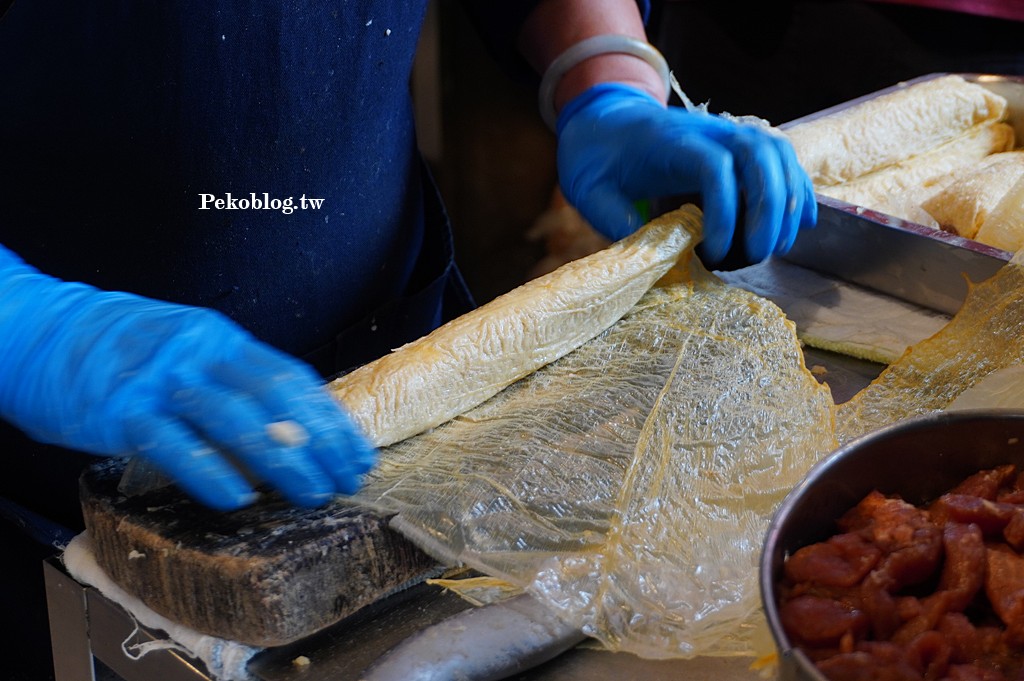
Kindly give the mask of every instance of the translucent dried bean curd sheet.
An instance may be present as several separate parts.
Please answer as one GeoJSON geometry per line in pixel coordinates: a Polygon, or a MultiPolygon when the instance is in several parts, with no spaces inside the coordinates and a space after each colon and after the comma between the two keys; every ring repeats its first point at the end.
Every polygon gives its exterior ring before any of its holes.
{"type": "Polygon", "coordinates": [[[446,562],[458,561],[533,590],[609,647],[656,657],[691,655],[725,643],[732,653],[748,652],[750,644],[736,625],[756,620],[757,550],[770,512],[819,454],[832,448],[832,404],[829,392],[806,371],[793,328],[773,304],[700,272],[679,283],[652,288],[630,313],[602,335],[447,424],[386,449],[381,467],[369,478],[360,498],[399,514],[396,527],[446,562]]]}
{"type": "MultiPolygon", "coordinates": [[[[946,409],[964,392],[995,372],[1024,364],[1024,250],[988,280],[971,286],[963,306],[948,324],[933,336],[911,347],[898,361],[891,365],[870,385],[839,408],[837,437],[843,443],[890,423],[920,414],[946,409]]],[[[993,396],[988,406],[999,407],[998,396],[993,396]]],[[[976,400],[972,406],[983,407],[984,403],[976,400]]]]}
{"type": "Polygon", "coordinates": [[[597,337],[444,425],[388,447],[356,500],[397,515],[394,526],[445,563],[460,562],[532,592],[608,648],[652,658],[766,654],[771,645],[760,609],[757,577],[762,537],[775,507],[816,461],[847,439],[912,414],[944,408],[968,386],[995,369],[1021,363],[1024,275],[1017,260],[971,293],[963,311],[944,330],[910,350],[851,402],[837,409],[826,386],[820,385],[806,368],[793,326],[772,302],[725,284],[685,256],[687,264],[652,288],[631,311],[597,337]]]}

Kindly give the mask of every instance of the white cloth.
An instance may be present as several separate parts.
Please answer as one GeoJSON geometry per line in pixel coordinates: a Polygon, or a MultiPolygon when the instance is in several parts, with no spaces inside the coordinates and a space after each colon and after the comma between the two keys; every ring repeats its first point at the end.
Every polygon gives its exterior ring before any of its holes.
{"type": "Polygon", "coordinates": [[[247,669],[248,660],[263,649],[201,633],[191,628],[172,621],[157,613],[113,582],[96,561],[88,533],[83,531],[69,543],[62,556],[64,564],[69,574],[81,583],[94,587],[103,595],[123,608],[141,625],[148,629],[161,630],[167,634],[168,639],[130,645],[128,639],[121,644],[126,657],[136,659],[154,650],[165,649],[176,649],[202,661],[213,679],[217,681],[255,681],[247,669]]]}

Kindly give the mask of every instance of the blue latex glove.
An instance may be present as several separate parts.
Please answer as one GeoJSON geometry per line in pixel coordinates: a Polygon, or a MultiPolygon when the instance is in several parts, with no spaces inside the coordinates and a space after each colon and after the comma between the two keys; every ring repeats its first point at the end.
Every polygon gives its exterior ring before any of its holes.
{"type": "Polygon", "coordinates": [[[569,102],[560,113],[557,124],[559,181],[566,198],[597,231],[616,241],[641,227],[641,217],[633,206],[636,200],[695,193],[702,194],[704,219],[704,258],[712,263],[723,259],[734,239],[740,196],[745,200],[744,240],[747,256],[756,263],[772,254],[788,252],[800,228],[814,226],[818,214],[811,183],[786,138],[756,125],[739,124],[714,115],[690,112],[676,107],[665,107],[642,90],[619,84],[601,84],[588,89],[569,102]]]}
{"type": "Polygon", "coordinates": [[[319,377],[308,366],[261,343],[224,316],[211,310],[174,305],[123,293],[100,291],[83,284],[67,283],[39,273],[0,246],[0,415],[37,440],[100,455],[139,455],[146,457],[196,499],[219,510],[236,509],[257,498],[247,474],[278,489],[289,501],[302,506],[319,506],[337,492],[350,493],[357,489],[360,475],[374,465],[375,452],[344,412],[326,392],[319,377]],[[289,421],[298,425],[295,438],[283,444],[268,431],[268,424],[289,421]]]}

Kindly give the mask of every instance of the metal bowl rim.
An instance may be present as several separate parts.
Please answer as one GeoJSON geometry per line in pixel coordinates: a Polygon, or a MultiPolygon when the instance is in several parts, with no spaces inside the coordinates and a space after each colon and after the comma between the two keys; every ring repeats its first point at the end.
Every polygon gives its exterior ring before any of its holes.
{"type": "Polygon", "coordinates": [[[775,575],[773,571],[773,560],[781,530],[789,520],[793,509],[814,485],[818,484],[838,463],[878,442],[909,432],[954,426],[961,423],[981,420],[990,421],[1011,420],[1024,421],[1024,409],[986,408],[934,412],[901,420],[860,436],[835,449],[812,466],[801,480],[785,497],[773,514],[766,531],[759,563],[760,572],[759,579],[761,602],[780,660],[791,660],[808,681],[828,681],[801,650],[790,643],[782,627],[775,599],[775,575]]]}

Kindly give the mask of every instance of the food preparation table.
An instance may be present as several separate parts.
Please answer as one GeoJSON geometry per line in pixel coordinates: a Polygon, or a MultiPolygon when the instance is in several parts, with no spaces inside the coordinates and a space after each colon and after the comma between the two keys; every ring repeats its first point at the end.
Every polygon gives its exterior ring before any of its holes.
{"type": "MultiPolygon", "coordinates": [[[[135,660],[125,655],[121,644],[163,639],[164,634],[139,628],[129,612],[91,586],[82,584],[69,575],[57,559],[50,559],[44,563],[56,681],[115,681],[101,675],[111,670],[125,681],[213,681],[203,664],[175,650],[155,650],[135,660]]],[[[421,629],[471,606],[462,598],[439,587],[420,583],[367,607],[335,625],[302,640],[256,654],[247,667],[258,681],[358,681],[362,671],[390,648],[421,629]],[[307,666],[295,663],[305,658],[311,662],[307,666]]],[[[749,668],[751,658],[700,658],[693,660],[653,661],[622,653],[612,653],[583,644],[534,669],[509,677],[519,681],[593,681],[635,679],[651,681],[685,678],[695,681],[754,681],[762,678],[749,668]]],[[[825,367],[822,377],[827,380],[837,402],[845,401],[873,379],[882,365],[806,347],[807,366],[825,367]]]]}

